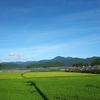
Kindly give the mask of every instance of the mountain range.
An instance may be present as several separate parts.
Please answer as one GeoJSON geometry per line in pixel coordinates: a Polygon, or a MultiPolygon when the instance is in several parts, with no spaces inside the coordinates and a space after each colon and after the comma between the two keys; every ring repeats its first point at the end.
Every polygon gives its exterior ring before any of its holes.
{"type": "Polygon", "coordinates": [[[10,63],[6,62],[4,62],[0,64],[6,67],[12,67],[10,68],[15,67],[13,68],[18,67],[18,68],[23,67],[27,67],[25,66],[30,67],[47,67],[45,66],[51,67],[49,66],[53,67],[57,67],[58,65],[58,67],[65,66],[71,66],[75,63],[88,63],[89,66],[93,61],[94,60],[98,58],[100,58],[100,57],[97,57],[93,56],[95,57],[84,58],[80,58],[66,57],[58,56],[52,59],[48,60],[33,61],[19,62],[21,61],[17,62],[8,62],[10,63]]]}

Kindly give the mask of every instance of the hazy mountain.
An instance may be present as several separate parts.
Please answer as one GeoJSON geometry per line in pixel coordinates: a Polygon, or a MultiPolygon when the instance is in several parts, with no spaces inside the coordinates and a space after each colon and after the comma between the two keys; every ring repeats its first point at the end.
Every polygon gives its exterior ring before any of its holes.
{"type": "Polygon", "coordinates": [[[14,62],[9,62],[11,63],[2,63],[0,64],[4,67],[1,67],[5,69],[8,68],[18,68],[25,67],[23,65],[12,63],[14,62]]]}
{"type": "Polygon", "coordinates": [[[48,66],[47,67],[51,65],[52,66],[72,66],[72,64],[77,63],[86,63],[91,64],[93,61],[94,60],[98,58],[100,58],[100,57],[96,57],[84,58],[80,58],[66,57],[56,56],[58,57],[52,58],[54,59],[46,60],[34,61],[20,62],[12,62],[6,63],[8,62],[2,63],[0,64],[7,67],[22,67],[29,66],[33,67],[31,66],[35,67],[33,66],[37,67],[41,66],[39,67],[43,67],[46,66],[44,67],[48,66]]]}
{"type": "Polygon", "coordinates": [[[64,57],[58,56],[54,58],[50,61],[57,62],[62,62],[66,60],[66,58],[64,57]]]}

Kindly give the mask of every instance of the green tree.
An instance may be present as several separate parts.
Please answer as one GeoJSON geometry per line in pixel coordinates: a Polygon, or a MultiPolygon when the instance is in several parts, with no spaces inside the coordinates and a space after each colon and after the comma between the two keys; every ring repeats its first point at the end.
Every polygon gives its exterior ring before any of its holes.
{"type": "Polygon", "coordinates": [[[75,67],[73,66],[79,67],[88,66],[88,63],[75,63],[71,66],[75,67]]]}
{"type": "Polygon", "coordinates": [[[1,70],[3,66],[0,64],[0,68],[1,70]]]}
{"type": "Polygon", "coordinates": [[[96,59],[91,63],[91,66],[100,65],[100,58],[96,59]]]}

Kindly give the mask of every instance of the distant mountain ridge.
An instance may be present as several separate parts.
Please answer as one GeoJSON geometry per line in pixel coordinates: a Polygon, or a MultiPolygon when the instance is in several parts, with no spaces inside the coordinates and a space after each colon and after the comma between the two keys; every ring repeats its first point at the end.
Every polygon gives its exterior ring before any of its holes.
{"type": "Polygon", "coordinates": [[[13,66],[14,67],[20,67],[31,66],[29,65],[34,66],[36,65],[41,66],[47,66],[51,65],[58,66],[56,65],[63,66],[72,66],[72,64],[77,63],[86,63],[91,64],[93,61],[94,60],[98,58],[100,58],[100,57],[97,57],[93,56],[95,57],[85,58],[80,58],[66,57],[58,56],[52,59],[48,60],[33,61],[19,62],[21,61],[17,62],[8,62],[10,63],[6,62],[0,64],[7,67],[13,66]]]}

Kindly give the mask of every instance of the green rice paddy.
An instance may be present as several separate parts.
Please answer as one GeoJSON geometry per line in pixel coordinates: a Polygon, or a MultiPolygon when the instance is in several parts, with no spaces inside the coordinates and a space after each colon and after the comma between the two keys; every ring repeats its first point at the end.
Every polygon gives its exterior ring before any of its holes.
{"type": "Polygon", "coordinates": [[[1,72],[0,75],[0,100],[100,100],[100,75],[93,74],[79,73],[61,72],[1,72]]]}

